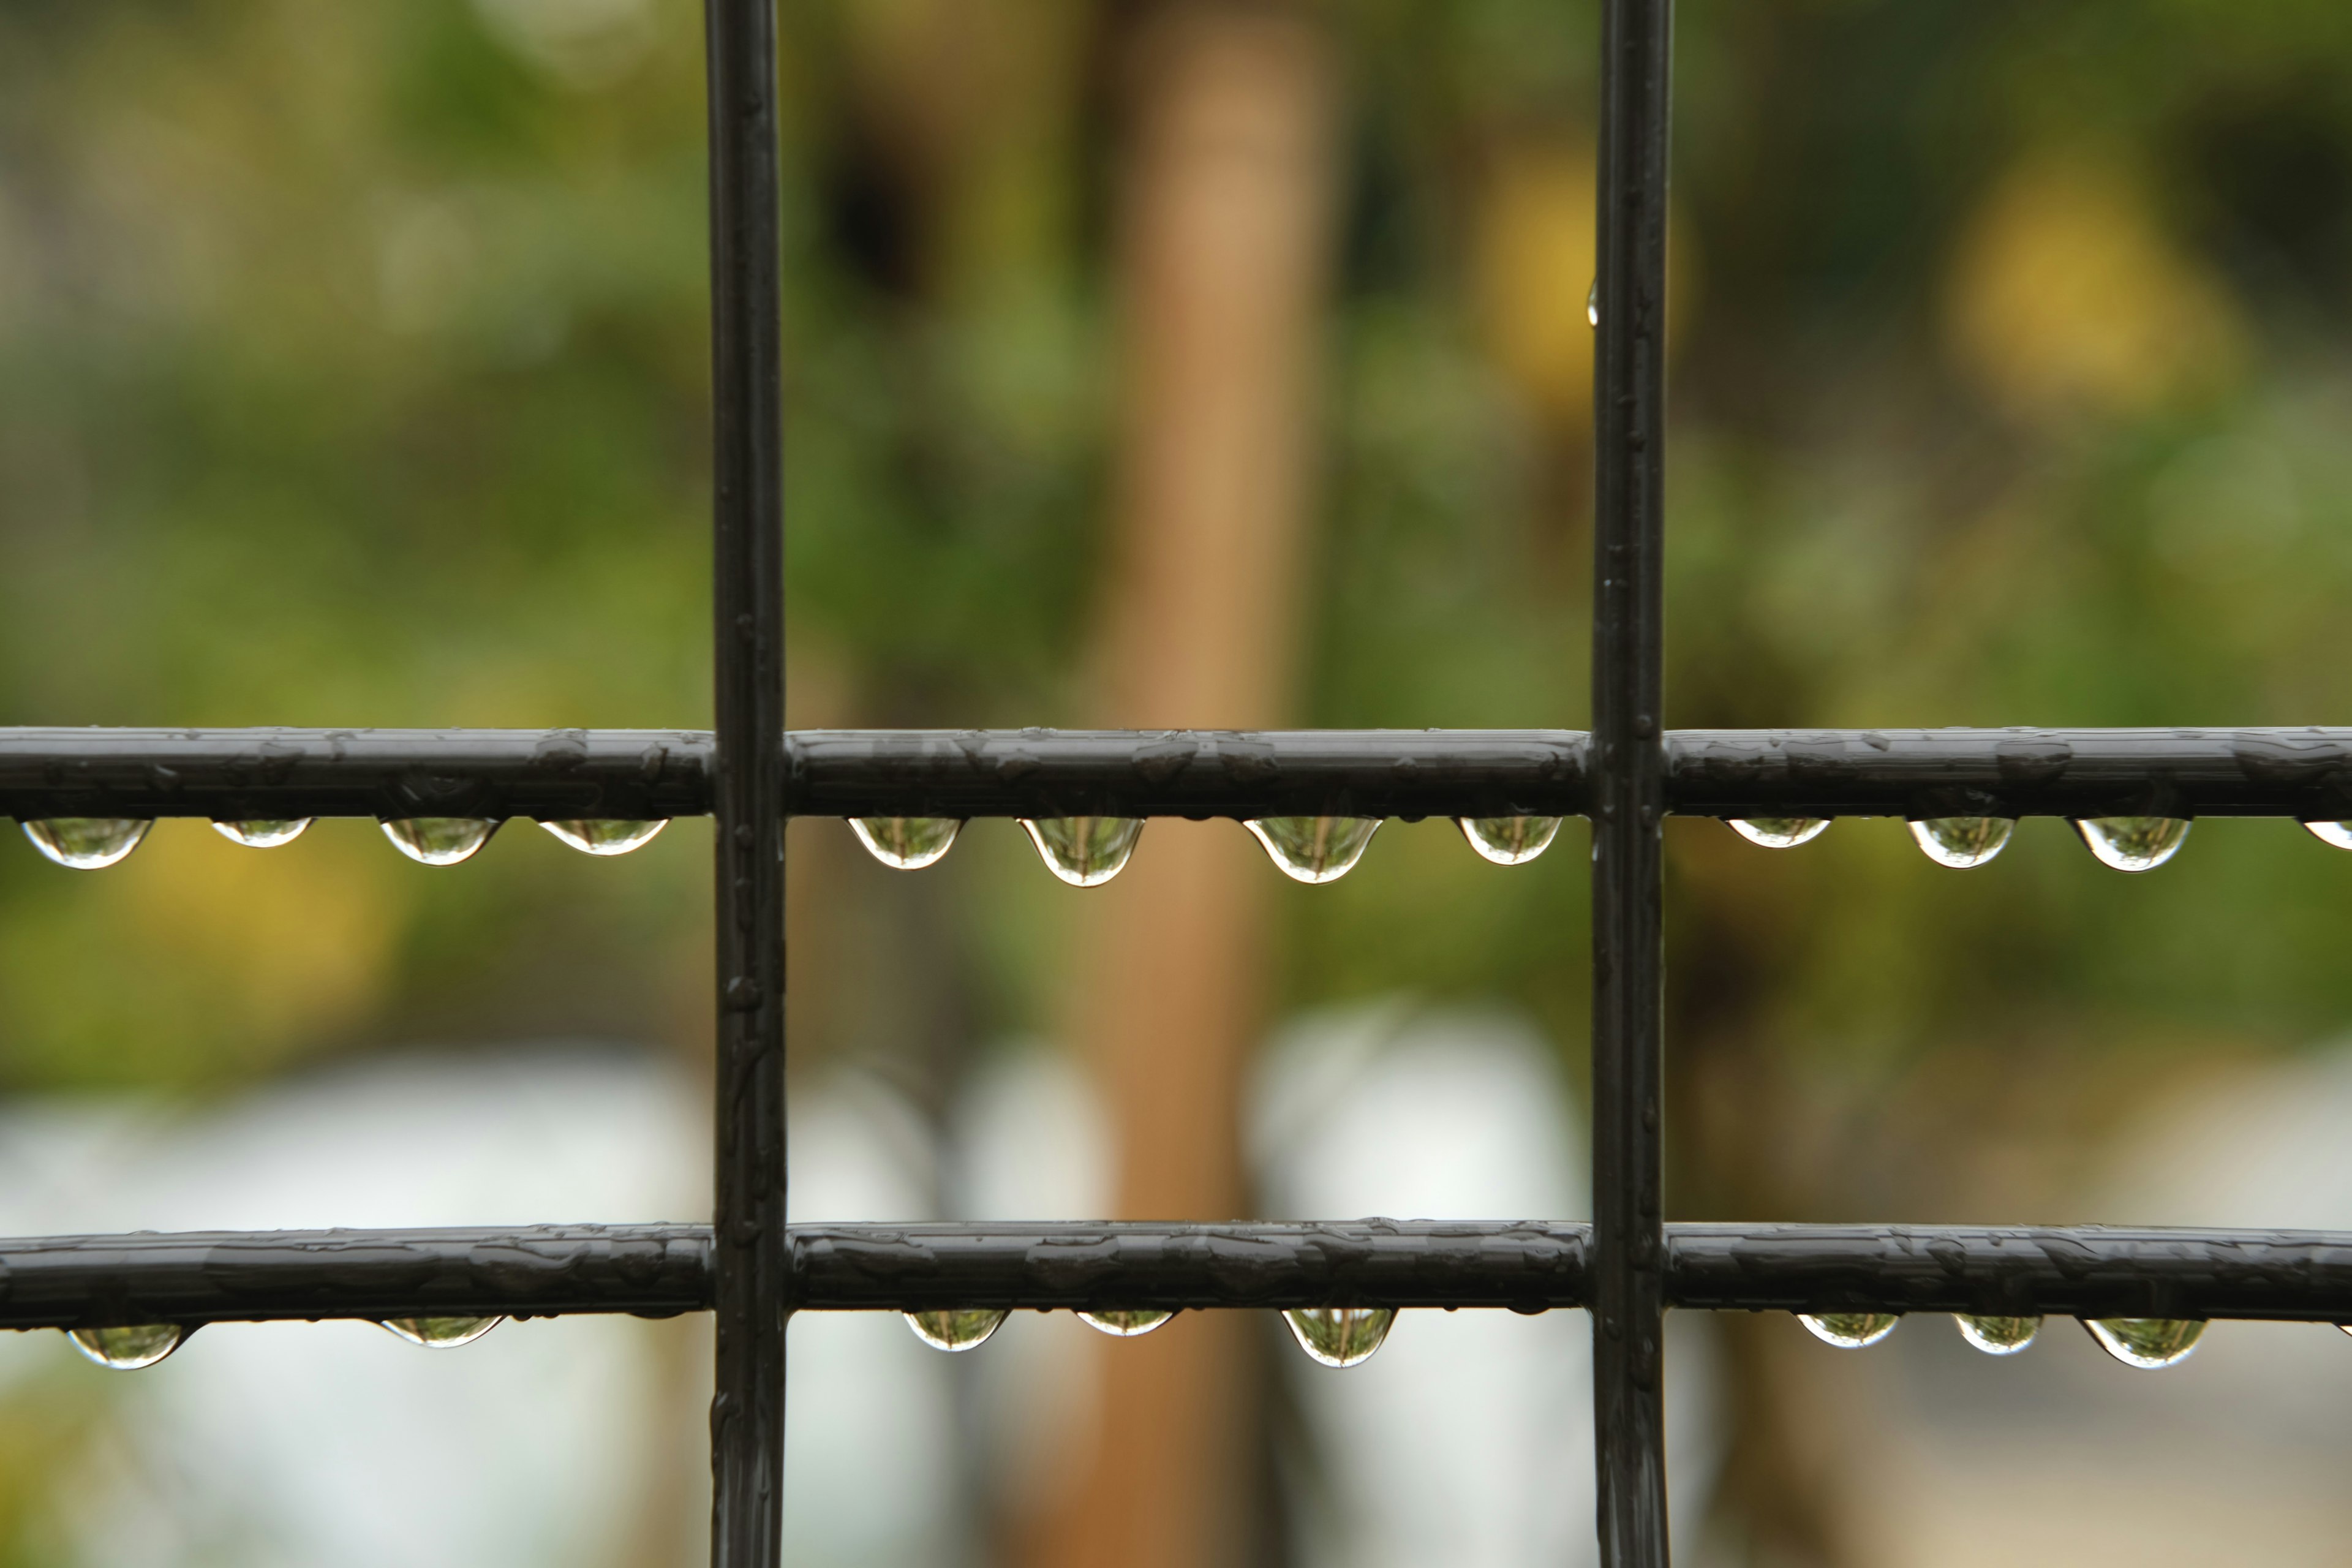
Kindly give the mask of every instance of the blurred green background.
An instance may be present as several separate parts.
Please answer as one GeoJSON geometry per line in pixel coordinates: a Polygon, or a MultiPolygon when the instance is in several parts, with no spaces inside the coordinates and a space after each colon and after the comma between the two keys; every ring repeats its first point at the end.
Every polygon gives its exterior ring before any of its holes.
{"type": "MultiPolygon", "coordinates": [[[[697,726],[707,722],[707,368],[699,23],[684,0],[83,0],[0,3],[0,723],[697,726]]],[[[2352,723],[2352,11],[2338,1],[1684,0],[1679,26],[1668,691],[1675,726],[2352,723]]],[[[789,0],[784,5],[791,714],[794,724],[1085,724],[1116,452],[1115,38],[1141,8],[1108,0],[789,0]]],[[[2083,1151],[2144,1096],[2224,1064],[2330,1040],[2352,1014],[2352,863],[2284,822],[2210,821],[2160,873],[2116,877],[2047,821],[1964,878],[1929,866],[1895,822],[1847,822],[1805,850],[1768,854],[1703,821],[1669,832],[1677,1215],[2071,1221],[2083,1151]]],[[[1584,714],[1595,6],[1554,0],[1330,0],[1341,88],[1316,505],[1297,616],[1307,647],[1301,725],[1580,725],[1584,714]]],[[[700,1054],[708,1037],[705,831],[684,823],[625,862],[594,863],[517,824],[461,870],[411,866],[364,824],[331,823],[265,857],[172,821],[118,871],[79,876],[0,846],[0,1089],[232,1089],[319,1058],[413,1045],[588,1033],[700,1054]]],[[[982,824],[938,871],[899,880],[866,865],[836,823],[793,828],[796,1054],[897,1061],[919,1085],[997,1039],[1056,1032],[1076,907],[1006,824],[982,824]]],[[[1574,1065],[1585,1039],[1583,838],[1506,873],[1433,824],[1391,826],[1336,888],[1280,888],[1272,979],[1281,1010],[1388,994],[1507,1000],[1539,1017],[1574,1065]]]]}

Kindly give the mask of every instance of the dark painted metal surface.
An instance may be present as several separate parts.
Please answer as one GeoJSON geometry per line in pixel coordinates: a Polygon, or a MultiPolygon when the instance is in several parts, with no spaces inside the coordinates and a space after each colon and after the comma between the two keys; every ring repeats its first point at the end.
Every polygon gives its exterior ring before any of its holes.
{"type": "MultiPolygon", "coordinates": [[[[1583,814],[1589,811],[1589,736],[1578,731],[807,731],[786,737],[782,795],[789,815],[1001,816],[1076,815],[1229,816],[1304,814],[1423,816],[1583,814]]],[[[243,817],[415,816],[662,817],[709,814],[712,737],[697,731],[533,731],[0,729],[0,815],[243,817]]],[[[1677,731],[1665,735],[1667,809],[1701,816],[2191,815],[2352,819],[2352,728],[2107,730],[1677,731]]]]}
{"type": "Polygon", "coordinates": [[[1668,1562],[1663,1393],[1662,1100],[1663,957],[1661,931],[1663,820],[1666,809],[1663,696],[1663,458],[1671,0],[1604,0],[1602,18],[1594,418],[1595,584],[1592,681],[1592,1061],[1594,1403],[1598,1533],[1602,1568],[1662,1568],[1668,1562]]]}
{"type": "Polygon", "coordinates": [[[1589,1226],[1533,1222],[1485,1224],[1365,1220],[1350,1222],[1167,1226],[1148,1224],[805,1226],[793,1227],[795,1304],[805,1308],[928,1310],[961,1305],[1098,1310],[1350,1305],[1549,1307],[1582,1304],[1589,1226]]]}
{"type": "Polygon", "coordinates": [[[1668,1228],[1671,1295],[1676,1306],[1846,1311],[1964,1311],[1993,1316],[2068,1315],[2329,1321],[2352,1316],[2352,1234],[2128,1227],[1770,1226],[1678,1225],[1668,1228]]]}
{"type": "Polygon", "coordinates": [[[1682,731],[1669,737],[1670,796],[1676,811],[1697,815],[1908,816],[2284,816],[2333,820],[2352,817],[2352,729],[1894,730],[1853,731],[1682,731]]]}
{"type": "Polygon", "coordinates": [[[782,793],[784,744],[781,365],[775,24],[773,0],[707,0],[711,246],[714,466],[715,889],[717,1016],[714,1229],[716,1374],[711,1413],[713,1492],[712,1562],[719,1568],[773,1568],[781,1555],[787,1289],[782,793]]]}
{"type": "Polygon", "coordinates": [[[1253,816],[1295,815],[1351,815],[1375,816],[1571,815],[1584,811],[1585,735],[1573,731],[1400,731],[1125,732],[1031,730],[1015,731],[799,731],[791,738],[789,799],[795,814],[842,816],[1253,816]]]}
{"type": "Polygon", "coordinates": [[[706,1309],[709,1303],[709,1229],[685,1226],[574,1226],[506,1229],[153,1234],[0,1241],[0,1328],[19,1329],[151,1322],[429,1316],[558,1315],[586,1312],[663,1315],[706,1309]]]}
{"type": "Polygon", "coordinates": [[[647,819],[705,814],[709,809],[710,736],[691,731],[246,730],[206,731],[0,728],[0,814],[24,819],[47,816],[197,816],[226,820],[328,816],[609,817],[647,819]]]}
{"type": "MultiPolygon", "coordinates": [[[[1544,1310],[1588,1305],[1592,1230],[1583,1224],[1363,1220],[1322,1223],[810,1225],[791,1227],[790,1306],[800,1310],[919,1310],[962,1305],[1044,1310],[1284,1308],[1349,1304],[1544,1310]]],[[[111,1323],[463,1315],[671,1314],[711,1306],[712,1231],[701,1226],[564,1226],[496,1229],[152,1234],[0,1240],[0,1328],[32,1329],[111,1323]]],[[[1710,1310],[2141,1316],[2330,1321],[2352,1318],[2352,1233],[2096,1227],[1675,1225],[1665,1226],[1665,1297],[1673,1307],[1710,1310]]]]}

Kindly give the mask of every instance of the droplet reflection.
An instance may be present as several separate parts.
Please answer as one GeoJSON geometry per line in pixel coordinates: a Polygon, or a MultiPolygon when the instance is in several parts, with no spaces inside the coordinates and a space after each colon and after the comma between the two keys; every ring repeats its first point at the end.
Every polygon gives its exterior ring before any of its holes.
{"type": "Polygon", "coordinates": [[[2103,864],[2123,872],[2144,872],[2162,865],[2176,854],[2190,830],[2191,823],[2189,819],[2143,816],[2076,819],[2074,825],[2085,845],[2103,864]]]}
{"type": "Polygon", "coordinates": [[[2084,1320],[2085,1327],[2103,1348],[2123,1363],[2139,1369],[2159,1369],[2179,1363],[2192,1352],[2207,1326],[2205,1321],[2138,1318],[2084,1320]]]}
{"type": "Polygon", "coordinates": [[[21,825],[27,838],[50,860],[68,868],[85,869],[103,868],[117,864],[137,847],[152,825],[145,819],[54,818],[24,821],[21,825]]]}
{"type": "Polygon", "coordinates": [[[267,848],[283,846],[298,838],[310,826],[311,818],[299,819],[216,821],[211,823],[215,831],[233,841],[248,847],[267,848]]]}
{"type": "Polygon", "coordinates": [[[381,825],[386,837],[407,857],[426,866],[444,867],[457,864],[470,858],[487,843],[499,824],[496,820],[461,817],[422,817],[383,821],[381,825]]]}
{"type": "Polygon", "coordinates": [[[2043,1321],[2042,1317],[2000,1317],[1956,1314],[1955,1321],[1964,1340],[1974,1348],[1988,1354],[2005,1356],[2022,1351],[2033,1341],[2043,1321]]]}
{"type": "Polygon", "coordinates": [[[1857,1349],[1875,1344],[1892,1333],[1901,1320],[1895,1314],[1799,1314],[1803,1324],[1821,1340],[1838,1348],[1857,1349]]]}
{"type": "Polygon", "coordinates": [[[1254,819],[1244,823],[1279,868],[1293,879],[1310,884],[1329,883],[1342,877],[1359,862],[1382,819],[1349,816],[1294,816],[1254,819]]]}
{"type": "Polygon", "coordinates": [[[951,847],[963,823],[957,818],[869,817],[850,819],[850,824],[863,846],[878,860],[893,868],[911,870],[926,868],[939,861],[951,847]]]}
{"type": "Polygon", "coordinates": [[[560,821],[542,821],[539,826],[572,848],[593,855],[605,858],[627,853],[646,844],[667,826],[667,819],[638,820],[611,819],[574,819],[560,821]]]}
{"type": "Polygon", "coordinates": [[[1127,866],[1145,825],[1141,819],[1081,816],[1057,818],[1021,819],[1021,824],[1049,869],[1062,881],[1076,887],[1096,887],[1107,882],[1127,866]]]}
{"type": "Polygon", "coordinates": [[[2307,821],[2303,824],[2306,830],[2324,843],[2340,849],[2352,849],[2352,822],[2341,821],[2307,821]]]}
{"type": "Polygon", "coordinates": [[[475,1342],[506,1321],[503,1316],[481,1317],[431,1317],[383,1320],[381,1326],[405,1342],[433,1349],[455,1348],[475,1342]]]}
{"type": "Polygon", "coordinates": [[[143,1324],[97,1328],[79,1328],[68,1331],[68,1337],[88,1359],[114,1370],[137,1370],[154,1365],[171,1354],[185,1339],[186,1331],[177,1324],[143,1324]]]}
{"type": "Polygon", "coordinates": [[[1751,842],[1767,847],[1786,848],[1800,846],[1820,836],[1828,826],[1827,819],[1788,817],[1771,818],[1727,819],[1731,827],[1751,842]]]}
{"type": "Polygon", "coordinates": [[[1314,1361],[1327,1367],[1346,1368],[1360,1364],[1381,1348],[1397,1316],[1393,1308],[1352,1308],[1294,1309],[1283,1314],[1298,1344],[1314,1361]]]}
{"type": "Polygon", "coordinates": [[[1501,865],[1517,865],[1529,862],[1543,853],[1555,837],[1563,819],[1556,816],[1507,816],[1486,818],[1456,818],[1457,825],[1475,851],[1487,861],[1501,865]]]}
{"type": "Polygon", "coordinates": [[[943,1352],[960,1352],[976,1348],[992,1335],[1009,1315],[1005,1310],[980,1309],[963,1309],[903,1314],[913,1332],[927,1344],[943,1352]]]}
{"type": "Polygon", "coordinates": [[[2014,819],[1985,816],[1966,816],[1915,820],[1907,825],[1921,851],[1938,865],[1952,868],[1966,868],[1982,865],[1996,857],[2008,843],[2016,825],[2014,819]]]}
{"type": "Polygon", "coordinates": [[[1600,321],[1600,314],[1598,298],[1597,276],[1589,286],[1587,307],[1588,326],[1596,330],[1600,321]]]}
{"type": "Polygon", "coordinates": [[[1081,1311],[1077,1314],[1082,1321],[1100,1331],[1118,1337],[1134,1337],[1149,1332],[1169,1321],[1173,1314],[1165,1310],[1107,1310],[1098,1312],[1081,1311]]]}

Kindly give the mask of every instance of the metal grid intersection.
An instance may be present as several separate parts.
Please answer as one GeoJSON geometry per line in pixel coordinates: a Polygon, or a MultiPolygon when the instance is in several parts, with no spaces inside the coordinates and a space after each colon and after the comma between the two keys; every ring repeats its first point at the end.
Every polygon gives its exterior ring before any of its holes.
{"type": "Polygon", "coordinates": [[[2352,1321],[2352,1235],[2147,1228],[1664,1225],[1661,1206],[1661,844],[1664,816],[2258,816],[2352,821],[2352,730],[1664,731],[1661,721],[1664,310],[1672,0],[1604,0],[1598,287],[1593,731],[803,731],[783,730],[780,361],[774,0],[707,0],[713,289],[715,732],[0,730],[0,812],[25,821],[60,817],[715,817],[717,1087],[713,1225],[81,1237],[0,1242],[0,1329],[459,1315],[715,1312],[713,1563],[768,1568],[781,1556],[785,1321],[796,1310],[1587,1307],[1594,1319],[1599,1537],[1608,1568],[1662,1568],[1667,1560],[1660,1330],[1664,1309],[2352,1321]],[[1593,826],[1593,1223],[784,1226],[782,819],[795,814],[858,816],[1587,816],[1593,826]]]}

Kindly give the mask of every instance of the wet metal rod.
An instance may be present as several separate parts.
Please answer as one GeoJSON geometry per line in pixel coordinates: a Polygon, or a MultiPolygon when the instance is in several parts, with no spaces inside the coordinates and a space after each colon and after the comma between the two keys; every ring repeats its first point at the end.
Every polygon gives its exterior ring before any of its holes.
{"type": "MultiPolygon", "coordinates": [[[[967,1306],[1042,1310],[1289,1308],[1342,1305],[1547,1310],[1590,1304],[1592,1227],[1557,1222],[1362,1221],[1170,1226],[1135,1223],[807,1225],[791,1228],[790,1305],[795,1310],[906,1311],[967,1306]]],[[[498,1229],[355,1230],[113,1235],[0,1240],[0,1329],[29,1330],[135,1323],[485,1315],[676,1314],[712,1306],[712,1231],[704,1226],[577,1226],[498,1229]]],[[[1941,1312],[2329,1321],[2352,1320],[2352,1234],[2134,1227],[1675,1225],[1665,1227],[1665,1298],[1673,1308],[1823,1312],[1941,1312]]]]}
{"type": "MultiPolygon", "coordinates": [[[[1097,815],[1205,817],[1309,814],[1422,816],[1587,814],[1590,805],[1589,735],[1573,731],[803,731],[785,737],[782,797],[788,815],[994,816],[1097,815]]],[[[0,729],[0,816],[252,818],[442,816],[653,818],[709,814],[712,735],[696,731],[0,729]]],[[[1699,816],[2250,816],[2352,821],[2352,729],[2309,728],[1673,731],[1664,735],[1667,810],[1699,816]]]]}
{"type": "Polygon", "coordinates": [[[717,1350],[710,1431],[714,1484],[711,1555],[715,1568],[774,1568],[781,1555],[788,1254],[785,1226],[784,931],[782,797],[784,751],[781,362],[775,18],[772,0],[706,0],[712,289],[715,758],[714,780],[717,1008],[713,1303],[717,1350]]]}
{"type": "Polygon", "coordinates": [[[1671,0],[1604,0],[1602,35],[1595,375],[1595,587],[1592,716],[1592,1079],[1594,1237],[1591,1264],[1597,1517],[1601,1568],[1664,1568],[1668,1562],[1662,1363],[1664,1261],[1662,1225],[1662,825],[1666,807],[1663,708],[1662,486],[1671,0]]]}

